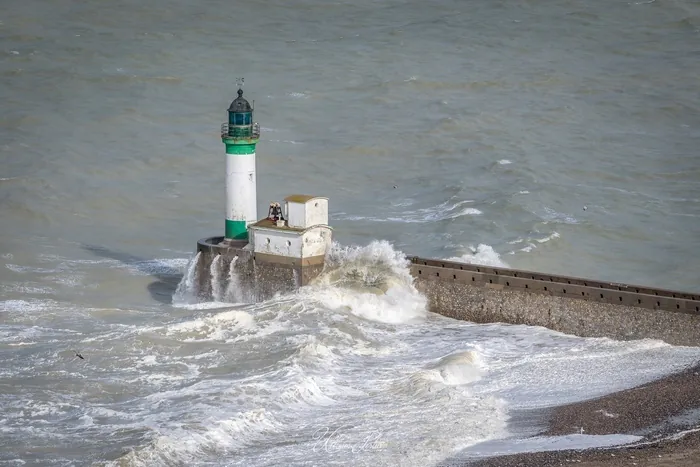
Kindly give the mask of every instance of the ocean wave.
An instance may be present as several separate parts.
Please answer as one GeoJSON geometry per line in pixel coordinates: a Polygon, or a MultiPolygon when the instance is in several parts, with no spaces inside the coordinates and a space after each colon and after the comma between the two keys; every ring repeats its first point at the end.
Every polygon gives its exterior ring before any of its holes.
{"type": "Polygon", "coordinates": [[[453,353],[441,358],[435,362],[427,365],[423,368],[412,374],[398,385],[398,390],[410,392],[414,396],[426,396],[433,398],[435,394],[452,387],[463,386],[481,379],[484,370],[483,363],[475,350],[468,350],[453,353]]]}
{"type": "MultiPolygon", "coordinates": [[[[520,237],[507,243],[511,245],[524,245],[517,250],[528,253],[532,251],[542,244],[549,242],[558,238],[560,238],[560,234],[554,230],[552,233],[543,237],[532,237],[524,238],[520,237]]],[[[514,250],[508,254],[514,254],[517,252],[514,250]]]]}
{"type": "Polygon", "coordinates": [[[255,320],[253,316],[245,311],[241,310],[230,310],[166,326],[165,335],[176,337],[188,341],[215,340],[224,340],[233,332],[250,330],[255,328],[255,320]]]}
{"type": "Polygon", "coordinates": [[[560,223],[569,224],[577,224],[580,222],[576,218],[569,214],[555,211],[555,210],[549,207],[545,206],[543,209],[544,213],[538,215],[544,220],[548,222],[560,223]]]}
{"type": "Polygon", "coordinates": [[[509,266],[506,262],[502,260],[500,255],[494,250],[492,246],[485,244],[479,244],[475,247],[473,246],[469,246],[470,251],[458,256],[451,257],[446,259],[448,261],[458,262],[508,268],[509,266]]]}
{"type": "MultiPolygon", "coordinates": [[[[477,208],[464,206],[474,201],[468,200],[463,200],[459,201],[446,201],[435,206],[413,210],[399,212],[389,213],[385,216],[371,216],[351,215],[344,213],[338,213],[333,217],[339,220],[361,220],[373,222],[419,223],[431,223],[460,218],[460,217],[467,216],[479,215],[483,212],[477,208]]],[[[392,202],[392,206],[397,207],[403,206],[401,202],[392,202]]]]}
{"type": "Polygon", "coordinates": [[[327,258],[327,266],[323,273],[313,281],[313,286],[304,290],[304,297],[320,303],[323,307],[332,310],[345,310],[359,317],[370,320],[388,323],[404,323],[423,319],[426,314],[427,300],[413,287],[413,280],[409,270],[409,262],[404,254],[394,249],[390,243],[385,241],[374,241],[364,247],[343,247],[335,242],[327,258]]]}

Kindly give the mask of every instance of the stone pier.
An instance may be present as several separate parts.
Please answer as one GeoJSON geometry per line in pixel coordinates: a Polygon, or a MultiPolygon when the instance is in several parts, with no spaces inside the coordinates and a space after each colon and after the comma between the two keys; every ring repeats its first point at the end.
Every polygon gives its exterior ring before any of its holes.
{"type": "Polygon", "coordinates": [[[545,327],[565,333],[586,337],[607,337],[619,340],[644,339],[658,339],[674,345],[700,346],[700,294],[615,283],[608,283],[588,279],[553,275],[529,271],[411,257],[411,271],[416,288],[427,297],[430,311],[453,318],[481,323],[497,322],[545,327]]]}

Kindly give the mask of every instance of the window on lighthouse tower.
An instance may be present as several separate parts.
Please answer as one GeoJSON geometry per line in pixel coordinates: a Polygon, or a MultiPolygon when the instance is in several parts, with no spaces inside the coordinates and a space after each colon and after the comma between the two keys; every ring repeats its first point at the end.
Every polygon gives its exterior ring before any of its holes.
{"type": "Polygon", "coordinates": [[[252,121],[252,117],[251,112],[235,112],[230,114],[230,122],[228,123],[235,125],[250,125],[252,121]]]}

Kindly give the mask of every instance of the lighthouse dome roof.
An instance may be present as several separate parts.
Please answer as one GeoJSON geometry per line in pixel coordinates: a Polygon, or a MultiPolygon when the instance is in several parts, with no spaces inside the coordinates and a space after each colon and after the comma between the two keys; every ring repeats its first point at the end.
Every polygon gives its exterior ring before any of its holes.
{"type": "Polygon", "coordinates": [[[251,112],[252,108],[248,101],[242,97],[243,93],[242,89],[238,89],[238,97],[233,100],[228,110],[230,112],[251,112]]]}

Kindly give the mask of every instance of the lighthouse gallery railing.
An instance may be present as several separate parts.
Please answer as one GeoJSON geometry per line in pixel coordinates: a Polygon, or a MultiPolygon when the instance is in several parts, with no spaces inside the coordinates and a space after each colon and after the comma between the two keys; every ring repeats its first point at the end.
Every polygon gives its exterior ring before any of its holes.
{"type": "Polygon", "coordinates": [[[259,123],[254,123],[251,125],[232,125],[228,123],[223,123],[221,126],[221,137],[227,137],[260,138],[260,128],[259,123]]]}

